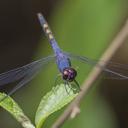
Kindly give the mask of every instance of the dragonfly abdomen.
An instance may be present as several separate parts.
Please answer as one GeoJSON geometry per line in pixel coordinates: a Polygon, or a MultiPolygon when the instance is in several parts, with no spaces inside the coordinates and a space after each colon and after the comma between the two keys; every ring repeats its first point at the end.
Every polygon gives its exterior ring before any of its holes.
{"type": "Polygon", "coordinates": [[[42,27],[44,32],[45,32],[46,37],[47,36],[50,43],[54,51],[54,53],[57,55],[60,51],[61,53],[61,50],[57,43],[56,42],[56,41],[49,26],[42,14],[38,13],[38,18],[42,27]]]}

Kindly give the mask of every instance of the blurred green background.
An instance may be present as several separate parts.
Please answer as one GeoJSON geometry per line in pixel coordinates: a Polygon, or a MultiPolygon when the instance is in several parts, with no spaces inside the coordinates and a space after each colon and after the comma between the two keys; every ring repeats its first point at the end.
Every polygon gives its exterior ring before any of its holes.
{"type": "MultiPolygon", "coordinates": [[[[46,56],[53,53],[48,41],[42,32],[40,25],[37,19],[36,13],[41,12],[46,18],[60,46],[64,50],[77,54],[86,56],[90,58],[97,59],[99,58],[115,36],[120,29],[124,23],[128,15],[128,0],[96,0],[98,1],[90,0],[27,0],[23,1],[15,0],[1,0],[0,5],[0,72],[6,71],[13,68],[26,64],[41,57],[46,56]]],[[[63,128],[71,128],[69,127],[78,128],[127,128],[128,126],[128,81],[115,80],[103,79],[99,78],[92,89],[84,99],[81,104],[81,113],[74,120],[70,120],[66,122],[63,126],[63,128]]],[[[42,96],[46,94],[46,92],[50,90],[54,84],[55,77],[58,73],[57,69],[55,64],[50,63],[50,64],[46,66],[38,76],[25,87],[21,89],[13,95],[14,99],[17,101],[24,111],[28,116],[34,123],[34,116],[38,105],[42,96]]],[[[1,108],[0,113],[0,128],[18,128],[22,127],[13,119],[13,117],[1,108]]],[[[124,44],[118,51],[112,59],[114,61],[122,63],[128,63],[128,39],[124,44]]],[[[73,63],[73,67],[78,67],[78,76],[77,80],[81,83],[85,80],[91,68],[84,64],[78,63],[77,61],[73,63]]],[[[63,111],[66,108],[54,114],[48,118],[44,126],[44,127],[49,128],[51,125],[63,111]]],[[[5,91],[8,87],[6,85],[5,91]]]]}

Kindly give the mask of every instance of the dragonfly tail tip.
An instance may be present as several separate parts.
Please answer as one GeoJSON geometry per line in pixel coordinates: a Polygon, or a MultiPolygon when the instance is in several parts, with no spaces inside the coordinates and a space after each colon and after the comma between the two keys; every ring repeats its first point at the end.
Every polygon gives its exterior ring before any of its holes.
{"type": "Polygon", "coordinates": [[[38,17],[42,17],[42,13],[40,12],[38,13],[37,14],[38,17]]]}
{"type": "Polygon", "coordinates": [[[42,13],[38,12],[40,13],[37,13],[38,20],[39,20],[41,25],[45,24],[46,22],[44,16],[43,17],[42,13]]]}

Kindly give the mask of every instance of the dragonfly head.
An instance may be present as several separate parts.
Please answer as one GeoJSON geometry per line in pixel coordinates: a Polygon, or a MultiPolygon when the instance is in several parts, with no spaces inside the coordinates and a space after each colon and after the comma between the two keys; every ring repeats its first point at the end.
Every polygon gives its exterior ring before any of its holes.
{"type": "Polygon", "coordinates": [[[64,69],[62,75],[64,80],[71,82],[74,80],[77,75],[77,73],[75,69],[70,67],[68,67],[64,69]]]}

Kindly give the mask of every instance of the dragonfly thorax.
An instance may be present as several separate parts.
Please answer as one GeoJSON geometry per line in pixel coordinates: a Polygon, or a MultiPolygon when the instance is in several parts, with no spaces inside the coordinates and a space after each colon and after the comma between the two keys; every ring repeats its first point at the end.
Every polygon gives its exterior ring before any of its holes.
{"type": "Polygon", "coordinates": [[[74,80],[77,74],[76,70],[74,68],[68,67],[69,68],[65,68],[63,71],[62,75],[64,80],[71,82],[74,80]]]}

